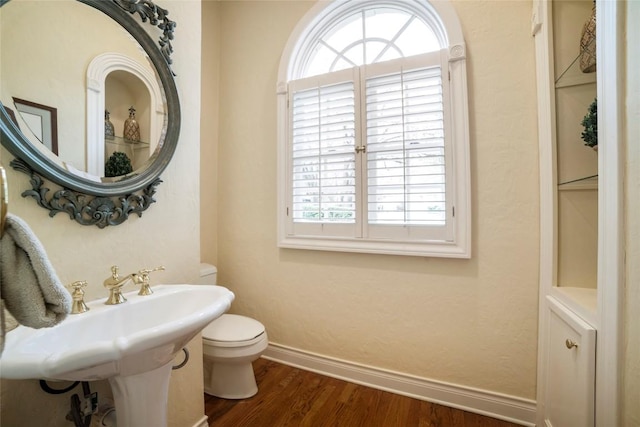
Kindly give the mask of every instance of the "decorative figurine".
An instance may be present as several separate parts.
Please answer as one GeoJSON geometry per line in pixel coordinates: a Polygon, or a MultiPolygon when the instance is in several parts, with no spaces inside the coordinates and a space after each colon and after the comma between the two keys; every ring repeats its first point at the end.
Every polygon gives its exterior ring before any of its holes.
{"type": "Polygon", "coordinates": [[[140,128],[135,118],[135,109],[132,105],[129,110],[129,117],[124,124],[124,128],[123,137],[127,140],[135,142],[140,142],[140,128]]]}
{"type": "Polygon", "coordinates": [[[591,73],[596,72],[597,65],[596,62],[596,5],[594,0],[593,4],[592,13],[590,17],[585,23],[583,27],[580,43],[580,67],[583,73],[591,73]]]}
{"type": "Polygon", "coordinates": [[[114,127],[111,121],[110,120],[110,114],[108,110],[105,110],[105,139],[113,139],[115,135],[114,131],[114,127]]]}

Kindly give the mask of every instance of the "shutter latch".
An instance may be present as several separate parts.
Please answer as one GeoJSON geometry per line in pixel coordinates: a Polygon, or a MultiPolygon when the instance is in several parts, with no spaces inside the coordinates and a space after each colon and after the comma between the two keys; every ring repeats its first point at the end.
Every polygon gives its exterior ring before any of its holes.
{"type": "Polygon", "coordinates": [[[366,146],[358,146],[356,147],[355,148],[355,152],[358,153],[362,153],[366,152],[366,146]]]}

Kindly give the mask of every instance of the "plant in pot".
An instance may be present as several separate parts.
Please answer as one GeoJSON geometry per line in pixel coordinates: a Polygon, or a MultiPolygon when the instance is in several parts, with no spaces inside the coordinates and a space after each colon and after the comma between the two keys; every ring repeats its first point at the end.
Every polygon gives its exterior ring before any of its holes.
{"type": "Polygon", "coordinates": [[[132,172],[133,170],[132,164],[128,156],[123,152],[119,152],[115,151],[109,158],[105,164],[105,177],[115,177],[128,174],[132,172]]]}
{"type": "Polygon", "coordinates": [[[585,145],[590,147],[597,151],[598,141],[597,116],[597,98],[592,103],[588,108],[588,112],[584,117],[581,123],[584,128],[584,130],[581,135],[583,140],[585,141],[585,145]]]}

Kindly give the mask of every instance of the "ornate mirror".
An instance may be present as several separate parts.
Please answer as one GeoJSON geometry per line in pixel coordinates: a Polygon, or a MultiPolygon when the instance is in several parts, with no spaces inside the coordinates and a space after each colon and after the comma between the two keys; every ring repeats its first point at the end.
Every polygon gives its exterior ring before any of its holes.
{"type": "Polygon", "coordinates": [[[156,186],[162,182],[160,176],[175,152],[180,131],[180,105],[171,67],[172,39],[176,24],[168,18],[168,11],[147,0],[62,0],[58,1],[0,0],[0,128],[2,145],[16,158],[9,163],[15,169],[29,175],[32,188],[23,192],[23,197],[31,197],[52,216],[64,212],[80,224],[103,227],[121,224],[132,214],[140,215],[153,203],[156,186]],[[47,187],[47,180],[62,188],[51,192],[47,187]]]}

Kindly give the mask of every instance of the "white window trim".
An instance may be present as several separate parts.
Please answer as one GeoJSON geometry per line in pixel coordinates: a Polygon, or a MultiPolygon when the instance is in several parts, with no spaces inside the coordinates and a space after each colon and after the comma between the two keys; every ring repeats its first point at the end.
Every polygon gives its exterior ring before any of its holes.
{"type": "Polygon", "coordinates": [[[417,7],[414,0],[380,0],[380,6],[396,3],[412,9],[436,30],[436,35],[448,49],[449,56],[448,71],[451,82],[450,100],[453,126],[451,126],[453,144],[451,144],[453,160],[452,164],[455,190],[455,199],[451,201],[455,209],[454,236],[453,241],[394,241],[352,238],[334,238],[310,236],[289,236],[287,232],[287,210],[288,198],[287,183],[289,162],[287,156],[288,151],[289,123],[287,104],[288,98],[287,82],[294,76],[295,67],[303,66],[290,59],[302,57],[298,54],[311,42],[316,27],[325,25],[336,10],[346,11],[357,6],[357,1],[337,0],[333,2],[318,2],[299,22],[290,36],[283,52],[278,73],[277,96],[277,139],[278,143],[277,164],[278,193],[277,221],[278,247],[287,248],[434,257],[471,258],[471,197],[467,83],[466,74],[466,49],[459,20],[453,6],[447,1],[425,2],[424,7],[417,7]]]}

